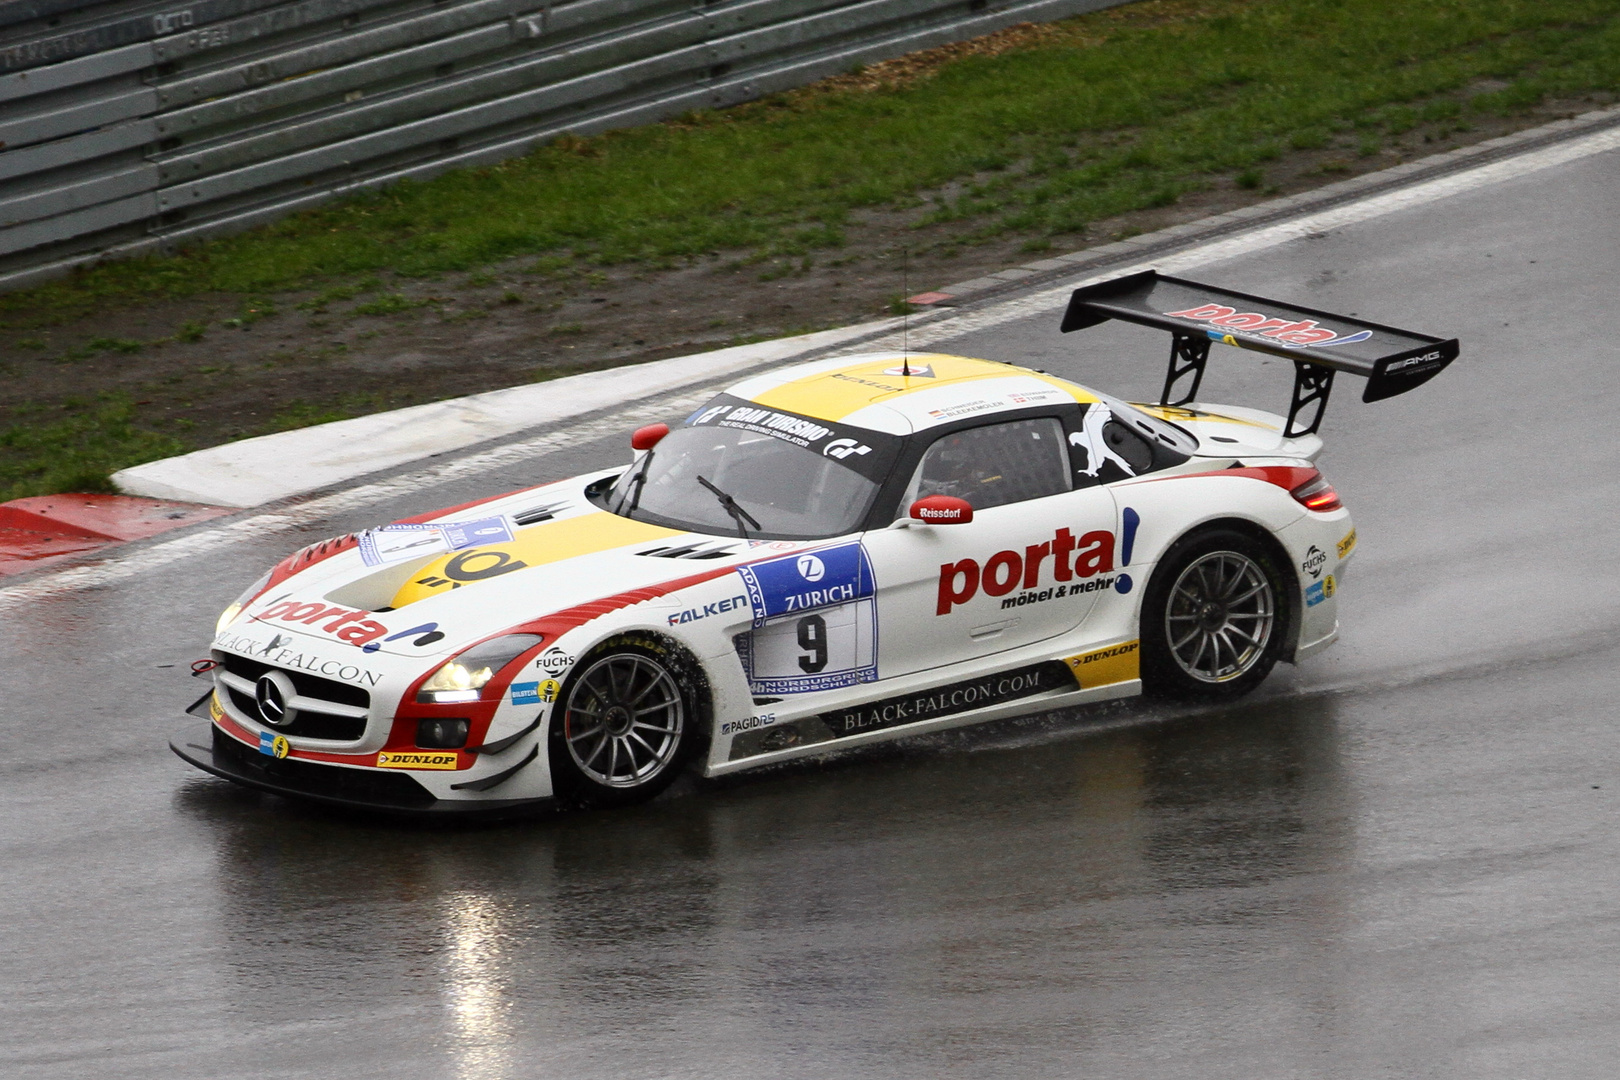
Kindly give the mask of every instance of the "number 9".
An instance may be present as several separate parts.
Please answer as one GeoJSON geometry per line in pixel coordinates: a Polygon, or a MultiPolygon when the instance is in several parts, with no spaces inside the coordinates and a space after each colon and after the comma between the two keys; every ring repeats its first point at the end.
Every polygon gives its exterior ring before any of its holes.
{"type": "Polygon", "coordinates": [[[801,669],[808,674],[814,674],[824,669],[828,661],[828,651],[825,619],[818,615],[811,615],[800,619],[797,624],[797,641],[801,648],[808,650],[809,655],[800,657],[798,663],[801,669]]]}

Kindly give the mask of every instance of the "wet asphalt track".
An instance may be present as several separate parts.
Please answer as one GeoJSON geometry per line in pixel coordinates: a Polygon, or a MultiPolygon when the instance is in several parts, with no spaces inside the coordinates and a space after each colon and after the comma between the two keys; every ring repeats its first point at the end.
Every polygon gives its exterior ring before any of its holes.
{"type": "MultiPolygon", "coordinates": [[[[649,808],[473,832],[427,832],[355,823],[233,788],[188,769],[165,746],[198,688],[183,665],[203,652],[215,613],[265,565],[306,540],[624,458],[622,436],[333,518],[307,533],[279,532],[6,616],[0,630],[0,1075],[7,1077],[1199,1077],[1609,1077],[1620,1059],[1620,772],[1615,574],[1620,345],[1613,329],[1620,240],[1620,154],[1610,153],[1199,271],[1210,280],[1464,339],[1463,360],[1412,396],[1366,407],[1349,379],[1329,412],[1324,467],[1357,516],[1361,551],[1345,583],[1342,644],[1226,711],[1179,715],[1137,703],[1022,721],[682,792],[649,808]]],[[[1052,315],[959,340],[955,350],[1027,362],[1142,398],[1158,392],[1164,341],[1149,330],[1103,327],[1063,339],[1052,315]]],[[[1288,391],[1283,365],[1217,349],[1205,397],[1277,408],[1288,391]]]]}

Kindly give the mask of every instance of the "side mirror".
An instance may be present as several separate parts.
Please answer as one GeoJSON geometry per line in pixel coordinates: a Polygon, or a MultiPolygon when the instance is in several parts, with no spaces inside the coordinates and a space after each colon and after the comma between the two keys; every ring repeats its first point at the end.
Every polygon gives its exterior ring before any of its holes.
{"type": "Polygon", "coordinates": [[[960,498],[943,495],[935,495],[919,499],[911,505],[909,512],[910,518],[929,524],[958,524],[972,522],[974,514],[971,504],[960,498]]]}
{"type": "Polygon", "coordinates": [[[650,450],[668,434],[670,430],[669,425],[662,423],[656,423],[639,428],[633,432],[631,439],[631,447],[638,452],[650,450]]]}

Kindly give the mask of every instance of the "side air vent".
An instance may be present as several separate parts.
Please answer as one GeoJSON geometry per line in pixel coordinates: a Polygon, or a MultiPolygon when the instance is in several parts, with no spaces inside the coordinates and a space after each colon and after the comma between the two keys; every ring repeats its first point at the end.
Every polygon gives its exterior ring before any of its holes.
{"type": "Polygon", "coordinates": [[[636,554],[647,557],[700,560],[726,557],[737,553],[732,545],[689,544],[680,546],[652,548],[636,554]]]}
{"type": "Polygon", "coordinates": [[[554,502],[525,510],[511,515],[515,524],[521,527],[535,524],[554,518],[557,512],[567,507],[567,502],[554,502]]]}

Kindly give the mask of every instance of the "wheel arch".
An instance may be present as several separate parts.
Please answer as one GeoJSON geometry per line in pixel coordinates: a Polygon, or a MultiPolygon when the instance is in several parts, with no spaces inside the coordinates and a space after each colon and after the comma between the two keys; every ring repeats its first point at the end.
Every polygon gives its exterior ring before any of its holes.
{"type": "MultiPolygon", "coordinates": [[[[590,660],[621,644],[640,645],[668,655],[678,668],[677,683],[689,697],[688,703],[695,714],[695,728],[700,740],[695,757],[705,754],[714,732],[715,692],[712,676],[698,649],[678,636],[655,627],[631,625],[603,629],[592,643],[578,651],[575,660],[562,680],[559,701],[565,700],[577,676],[587,668],[590,660]]],[[[553,710],[553,720],[560,715],[560,710],[553,710]]]]}
{"type": "Polygon", "coordinates": [[[1256,541],[1272,555],[1284,577],[1285,587],[1279,601],[1282,617],[1282,649],[1278,659],[1288,663],[1294,663],[1301,618],[1301,582],[1292,557],[1273,531],[1263,524],[1250,518],[1228,515],[1203,520],[1183,531],[1157,555],[1153,575],[1181,548],[1195,541],[1201,533],[1219,530],[1228,530],[1241,533],[1256,541]]]}

